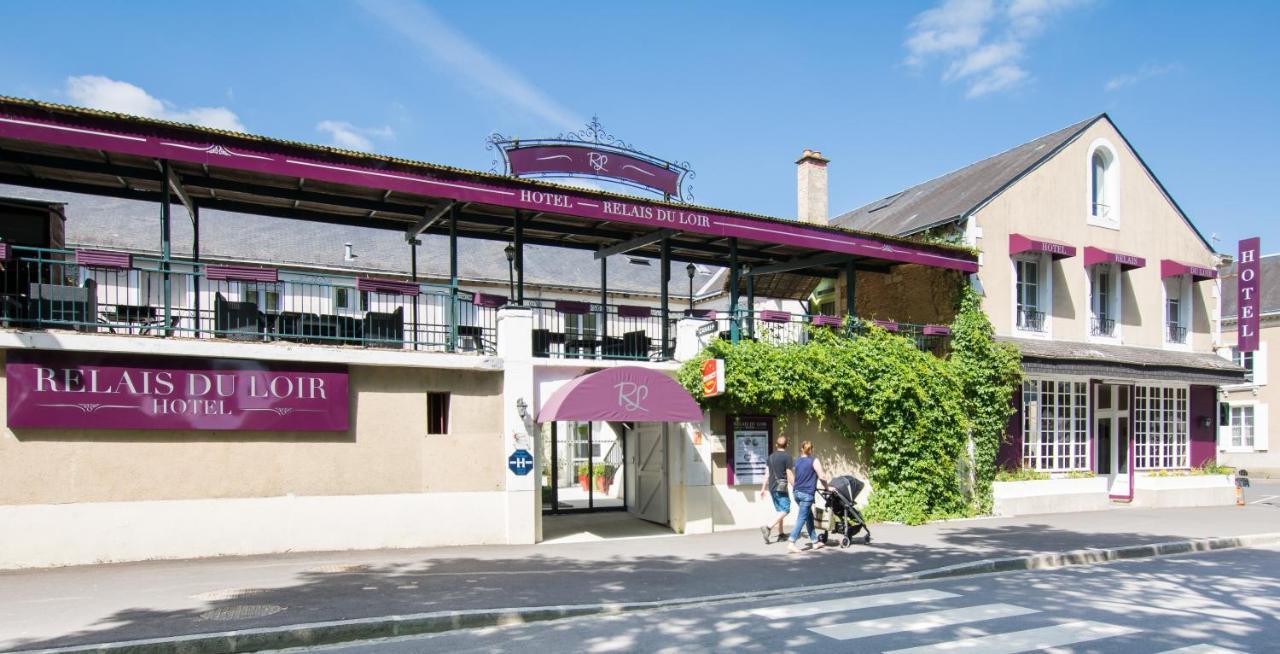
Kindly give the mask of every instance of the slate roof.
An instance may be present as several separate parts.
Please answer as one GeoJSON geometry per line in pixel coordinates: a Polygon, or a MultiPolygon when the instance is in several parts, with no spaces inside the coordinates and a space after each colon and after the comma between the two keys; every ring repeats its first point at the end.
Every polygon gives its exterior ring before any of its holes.
{"type": "Polygon", "coordinates": [[[1070,142],[1105,114],[1099,114],[1006,151],[838,216],[831,221],[834,225],[854,229],[901,236],[913,234],[958,219],[979,206],[1021,176],[1070,142]]]}
{"type": "Polygon", "coordinates": [[[1022,354],[1024,368],[1031,372],[1067,372],[1083,374],[1129,376],[1147,379],[1158,379],[1216,384],[1243,382],[1245,370],[1230,361],[1211,353],[1186,352],[1143,347],[1051,340],[1013,338],[998,336],[997,340],[1013,344],[1022,354]]]}
{"type": "MultiPolygon", "coordinates": [[[[410,250],[402,232],[205,209],[201,211],[201,259],[266,263],[287,267],[323,267],[354,274],[410,275],[410,250]],[[344,261],[345,243],[352,242],[356,260],[344,261]]],[[[69,247],[97,248],[158,255],[160,246],[159,204],[114,198],[0,184],[0,198],[65,203],[66,240],[69,247]]],[[[525,259],[526,293],[532,286],[599,293],[600,266],[589,251],[527,245],[525,259]]],[[[509,272],[502,241],[459,239],[459,277],[464,281],[507,286],[509,272]]],[[[609,292],[657,295],[659,291],[659,268],[657,260],[644,259],[649,265],[632,264],[626,255],[609,257],[609,292]]],[[[448,280],[448,237],[427,234],[418,250],[418,272],[423,281],[448,280]]],[[[191,255],[192,227],[183,206],[174,204],[172,224],[173,256],[186,257],[191,255]]],[[[673,262],[669,288],[673,304],[687,298],[689,282],[684,262],[673,262]]],[[[693,284],[699,298],[720,291],[718,283],[707,289],[723,269],[699,266],[693,284]]]]}
{"type": "MultiPolygon", "coordinates": [[[[1259,278],[1260,310],[1261,314],[1280,312],[1280,253],[1264,255],[1259,259],[1260,280],[1259,278]]],[[[1233,263],[1219,271],[1222,284],[1221,318],[1234,321],[1237,317],[1237,264],[1233,263]]]]}

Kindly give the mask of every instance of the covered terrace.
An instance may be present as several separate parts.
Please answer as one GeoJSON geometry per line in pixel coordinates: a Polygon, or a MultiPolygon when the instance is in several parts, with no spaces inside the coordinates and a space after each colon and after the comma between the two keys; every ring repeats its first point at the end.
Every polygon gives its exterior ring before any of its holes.
{"type": "MultiPolygon", "coordinates": [[[[68,250],[45,244],[11,242],[0,245],[4,269],[2,314],[6,325],[23,328],[66,328],[153,336],[295,341],[422,350],[493,352],[498,307],[531,304],[525,294],[525,247],[538,245],[591,251],[599,267],[600,303],[558,302],[538,307],[532,346],[536,356],[666,359],[672,354],[675,320],[696,310],[672,307],[669,288],[673,260],[728,268],[730,305],[742,311],[693,316],[715,322],[728,337],[754,336],[760,325],[830,324],[832,316],[755,315],[753,281],[800,271],[813,277],[844,278],[853,290],[857,271],[888,271],[895,265],[912,264],[970,272],[977,271],[976,257],[968,251],[761,216],[563,186],[393,158],[14,98],[0,98],[0,183],[153,202],[158,206],[155,224],[160,256],[148,258],[108,251],[68,250]],[[413,254],[425,233],[449,238],[450,283],[439,287],[421,283],[415,267],[407,281],[362,276],[347,285],[286,275],[271,267],[211,265],[200,261],[200,210],[211,209],[402,232],[408,256],[413,254]],[[458,239],[482,239],[505,242],[512,280],[507,295],[462,293],[458,283],[458,239]],[[661,303],[656,309],[609,303],[609,261],[622,254],[659,260],[661,303]],[[188,261],[173,257],[171,233],[174,219],[191,221],[194,236],[188,261]],[[589,334],[565,328],[566,316],[600,315],[589,334]],[[230,291],[247,285],[262,290],[255,301],[230,291]],[[286,306],[267,300],[268,293],[285,294],[295,300],[286,306]],[[156,279],[155,288],[141,290],[136,279],[156,279]]],[[[280,250],[289,248],[289,234],[280,234],[280,250]]],[[[852,291],[844,311],[854,314],[852,291]]],[[[922,335],[927,329],[893,326],[922,335]]]]}

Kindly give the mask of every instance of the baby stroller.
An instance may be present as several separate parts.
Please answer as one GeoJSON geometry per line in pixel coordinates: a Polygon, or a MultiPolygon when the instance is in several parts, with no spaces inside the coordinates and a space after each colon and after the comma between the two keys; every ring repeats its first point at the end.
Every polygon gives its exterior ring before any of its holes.
{"type": "Polygon", "coordinates": [[[819,492],[825,502],[830,515],[826,528],[820,535],[822,543],[833,544],[828,538],[839,535],[838,545],[843,549],[853,543],[853,537],[860,532],[864,532],[863,543],[868,545],[871,541],[871,534],[863,517],[856,507],[855,501],[866,484],[852,476],[837,476],[831,480],[827,489],[819,492]]]}

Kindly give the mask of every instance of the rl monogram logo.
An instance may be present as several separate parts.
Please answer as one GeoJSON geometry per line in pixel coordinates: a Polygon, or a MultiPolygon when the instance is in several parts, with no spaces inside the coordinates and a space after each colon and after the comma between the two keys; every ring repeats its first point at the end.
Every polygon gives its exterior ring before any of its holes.
{"type": "Polygon", "coordinates": [[[618,406],[631,410],[648,411],[642,406],[642,402],[648,397],[649,390],[647,385],[624,381],[614,385],[618,390],[618,406]]]}
{"type": "Polygon", "coordinates": [[[589,164],[597,173],[605,171],[605,167],[608,161],[608,157],[604,153],[592,152],[589,155],[589,164]]]}

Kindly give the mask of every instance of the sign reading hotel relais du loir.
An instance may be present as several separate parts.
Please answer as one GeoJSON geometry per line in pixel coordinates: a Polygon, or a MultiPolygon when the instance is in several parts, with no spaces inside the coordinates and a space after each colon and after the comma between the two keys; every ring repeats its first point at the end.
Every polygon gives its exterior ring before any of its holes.
{"type": "Polygon", "coordinates": [[[9,351],[6,363],[9,428],[172,430],[345,431],[349,425],[348,375],[344,367],[285,366],[244,360],[206,360],[137,356],[52,353],[35,351],[9,351]]]}

